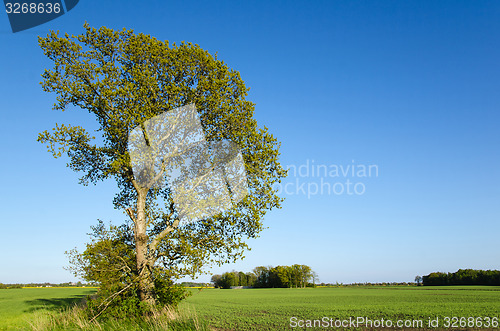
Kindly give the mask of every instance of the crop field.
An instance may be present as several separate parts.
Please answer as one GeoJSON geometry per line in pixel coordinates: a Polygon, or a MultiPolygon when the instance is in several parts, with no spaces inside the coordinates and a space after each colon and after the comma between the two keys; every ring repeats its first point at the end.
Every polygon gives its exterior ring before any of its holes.
{"type": "MultiPolygon", "coordinates": [[[[399,320],[420,328],[417,321],[421,321],[424,328],[430,319],[439,318],[439,328],[450,330],[454,321],[450,320],[450,328],[444,328],[445,317],[483,317],[470,322],[475,327],[482,320],[482,329],[486,325],[484,317],[498,318],[500,313],[500,287],[475,286],[461,287],[356,287],[288,289],[256,289],[230,290],[208,289],[197,291],[183,303],[195,310],[200,320],[206,320],[211,327],[222,330],[291,329],[291,318],[296,317],[293,325],[299,326],[299,320],[312,320],[326,317],[336,320],[348,320],[352,318],[363,317],[373,319],[389,319],[395,324],[399,320]]],[[[456,319],[457,329],[466,329],[460,326],[460,322],[465,323],[464,319],[456,319]]],[[[494,323],[487,329],[492,329],[494,323]]],[[[348,326],[341,329],[349,329],[348,326]]]]}
{"type": "MultiPolygon", "coordinates": [[[[209,289],[192,289],[193,295],[181,304],[180,309],[189,311],[197,316],[198,320],[213,330],[283,330],[292,329],[291,325],[300,325],[324,318],[341,321],[362,317],[366,319],[391,321],[395,329],[403,329],[395,327],[398,321],[414,323],[415,329],[427,328],[428,321],[439,319],[439,327],[430,329],[462,330],[474,328],[461,327],[460,323],[472,323],[483,322],[482,330],[498,329],[492,321],[499,318],[500,310],[500,287],[472,286],[456,287],[347,287],[291,289],[253,289],[231,290],[209,289]],[[443,326],[447,318],[457,317],[455,328],[443,326]],[[490,327],[485,327],[487,319],[490,318],[490,327]],[[422,321],[422,325],[417,325],[418,321],[422,321]]],[[[30,321],[36,311],[45,310],[53,311],[76,302],[87,295],[93,293],[96,289],[84,288],[27,288],[19,289],[0,290],[0,330],[11,329],[30,329],[30,321]]],[[[351,325],[340,329],[357,329],[351,325]]],[[[373,329],[390,329],[388,328],[373,327],[373,329]]],[[[404,329],[412,329],[407,325],[404,329]]]]}
{"type": "Polygon", "coordinates": [[[97,290],[92,288],[24,288],[22,289],[4,289],[0,290],[0,330],[11,329],[25,329],[29,327],[29,322],[34,312],[41,310],[50,310],[54,311],[77,302],[88,295],[92,294],[97,290]]]}

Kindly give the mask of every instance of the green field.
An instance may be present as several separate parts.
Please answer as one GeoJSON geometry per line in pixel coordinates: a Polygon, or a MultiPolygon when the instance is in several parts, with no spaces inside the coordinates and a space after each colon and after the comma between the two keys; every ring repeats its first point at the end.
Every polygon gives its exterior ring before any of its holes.
{"type": "Polygon", "coordinates": [[[396,324],[396,320],[421,320],[426,324],[429,318],[439,317],[443,327],[443,317],[500,317],[500,287],[472,286],[469,287],[343,287],[337,288],[273,289],[229,290],[208,289],[196,293],[182,304],[196,310],[199,319],[207,321],[209,325],[218,329],[231,330],[276,329],[290,329],[290,318],[295,317],[304,320],[320,319],[324,317],[343,320],[352,317],[367,317],[373,319],[392,319],[396,324]]]}
{"type": "Polygon", "coordinates": [[[0,329],[8,329],[25,328],[29,327],[29,321],[35,311],[44,310],[50,310],[54,311],[60,308],[77,302],[86,296],[94,293],[96,289],[88,288],[25,288],[21,289],[4,289],[0,290],[0,329]]]}
{"type": "MultiPolygon", "coordinates": [[[[290,319],[295,316],[299,320],[312,320],[327,317],[337,320],[346,320],[350,318],[365,317],[374,320],[389,319],[395,324],[398,320],[417,321],[421,319],[425,326],[429,318],[439,318],[441,330],[445,317],[500,317],[500,287],[472,286],[457,287],[356,287],[289,289],[259,289],[225,290],[213,289],[191,290],[194,294],[181,304],[181,309],[196,313],[198,319],[207,323],[211,329],[222,330],[283,330],[290,329],[290,319]]],[[[93,289],[71,288],[36,288],[32,289],[20,289],[0,290],[0,329],[29,329],[29,321],[35,311],[45,309],[54,310],[77,301],[94,291],[93,289]]],[[[458,325],[457,329],[466,329],[458,325]]]]}

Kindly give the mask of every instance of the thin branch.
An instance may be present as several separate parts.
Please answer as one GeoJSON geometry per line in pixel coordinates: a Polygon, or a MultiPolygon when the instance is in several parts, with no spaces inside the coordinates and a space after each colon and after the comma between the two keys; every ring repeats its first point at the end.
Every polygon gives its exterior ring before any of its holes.
{"type": "Polygon", "coordinates": [[[172,224],[172,225],[166,227],[161,233],[156,236],[150,244],[149,246],[149,250],[150,252],[154,252],[155,251],[157,246],[166,235],[174,230],[178,227],[180,221],[177,218],[172,224]]]}
{"type": "Polygon", "coordinates": [[[115,293],[106,299],[98,308],[98,309],[102,307],[103,304],[107,301],[108,301],[104,308],[96,315],[90,320],[90,324],[91,323],[99,316],[105,311],[115,297],[127,289],[135,283],[133,282],[131,282],[131,283],[121,290],[115,293]]]}
{"type": "Polygon", "coordinates": [[[135,225],[136,221],[136,218],[134,216],[133,211],[131,207],[127,208],[125,210],[128,215],[135,225]]]}

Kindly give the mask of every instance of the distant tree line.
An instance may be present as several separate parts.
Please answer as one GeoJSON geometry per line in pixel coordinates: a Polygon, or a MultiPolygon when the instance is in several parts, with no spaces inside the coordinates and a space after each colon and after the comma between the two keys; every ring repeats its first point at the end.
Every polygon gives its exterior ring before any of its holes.
{"type": "Polygon", "coordinates": [[[43,283],[30,283],[18,284],[20,283],[14,284],[4,284],[0,283],[0,289],[14,288],[33,287],[78,287],[95,286],[96,284],[87,283],[83,283],[79,281],[80,282],[71,282],[61,283],[55,284],[47,282],[43,283]]]}
{"type": "Polygon", "coordinates": [[[179,285],[182,285],[184,287],[206,287],[210,285],[210,284],[198,282],[183,282],[179,285]]]}
{"type": "Polygon", "coordinates": [[[456,272],[450,273],[434,272],[422,277],[424,286],[451,285],[485,285],[500,286],[500,270],[485,270],[461,269],[456,272]]]}
{"type": "Polygon", "coordinates": [[[237,286],[263,288],[284,288],[314,286],[317,276],[308,265],[303,265],[295,264],[291,266],[278,266],[274,267],[270,266],[260,266],[253,269],[253,272],[249,272],[245,273],[240,271],[227,272],[221,275],[213,275],[211,280],[215,287],[222,288],[229,288],[232,286],[237,286]]]}
{"type": "Polygon", "coordinates": [[[334,287],[349,287],[370,286],[412,286],[416,285],[416,283],[410,282],[378,282],[374,283],[368,282],[365,282],[361,283],[349,283],[345,284],[341,283],[337,283],[333,284],[329,283],[322,283],[318,284],[319,286],[334,287]]]}
{"type": "Polygon", "coordinates": [[[219,288],[223,288],[227,289],[233,286],[255,287],[257,277],[254,273],[250,272],[246,273],[239,271],[234,271],[234,270],[230,272],[226,272],[221,275],[212,275],[211,281],[214,285],[214,287],[219,288]]]}
{"type": "Polygon", "coordinates": [[[0,289],[6,289],[21,288],[24,287],[20,284],[6,284],[0,283],[0,289]]]}

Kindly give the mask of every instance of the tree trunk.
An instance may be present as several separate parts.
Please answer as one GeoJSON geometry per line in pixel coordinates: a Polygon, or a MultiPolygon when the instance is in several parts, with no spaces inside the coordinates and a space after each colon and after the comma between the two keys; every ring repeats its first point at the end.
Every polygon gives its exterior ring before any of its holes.
{"type": "Polygon", "coordinates": [[[139,277],[138,288],[138,292],[139,298],[142,302],[146,302],[152,305],[155,304],[154,289],[154,285],[147,257],[148,251],[148,238],[146,233],[147,227],[147,223],[145,211],[145,207],[147,192],[146,188],[142,190],[138,190],[137,203],[137,214],[135,226],[136,259],[137,268],[139,277]]]}

